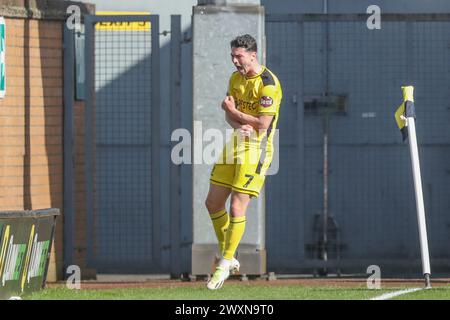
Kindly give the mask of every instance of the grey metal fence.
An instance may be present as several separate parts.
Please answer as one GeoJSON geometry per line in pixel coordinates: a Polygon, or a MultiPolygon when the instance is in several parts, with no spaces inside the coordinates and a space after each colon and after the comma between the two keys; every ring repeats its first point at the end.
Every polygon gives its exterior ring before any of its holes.
{"type": "Polygon", "coordinates": [[[284,93],[280,116],[280,170],[278,175],[268,179],[266,184],[267,230],[268,271],[285,272],[297,272],[312,271],[365,273],[369,264],[377,264],[386,272],[402,272],[406,270],[420,274],[420,255],[411,168],[407,144],[403,143],[393,117],[396,108],[401,103],[401,85],[414,84],[417,109],[417,130],[421,163],[432,269],[449,273],[450,198],[447,193],[450,188],[450,131],[448,124],[450,117],[450,15],[381,15],[381,30],[369,30],[366,25],[367,15],[267,15],[266,20],[267,50],[267,65],[280,79],[284,93]]]}
{"type": "Polygon", "coordinates": [[[159,171],[160,144],[159,137],[160,128],[159,109],[159,29],[157,16],[87,16],[85,21],[86,27],[86,129],[86,141],[88,229],[90,237],[88,252],[89,263],[100,272],[155,272],[160,270],[160,248],[159,171]],[[133,30],[132,23],[138,23],[146,28],[133,30]]]}

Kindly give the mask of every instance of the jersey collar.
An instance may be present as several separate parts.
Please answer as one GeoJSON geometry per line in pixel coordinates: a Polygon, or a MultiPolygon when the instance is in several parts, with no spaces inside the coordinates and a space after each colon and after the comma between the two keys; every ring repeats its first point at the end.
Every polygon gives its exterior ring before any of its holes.
{"type": "Polygon", "coordinates": [[[263,65],[261,65],[262,69],[261,67],[261,72],[255,75],[250,77],[244,76],[247,80],[256,78],[260,76],[266,69],[267,68],[263,65]]]}

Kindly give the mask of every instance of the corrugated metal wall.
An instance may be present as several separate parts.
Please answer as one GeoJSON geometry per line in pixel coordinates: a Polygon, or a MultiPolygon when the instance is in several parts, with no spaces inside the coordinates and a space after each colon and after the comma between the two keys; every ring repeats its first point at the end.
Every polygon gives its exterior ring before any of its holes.
{"type": "Polygon", "coordinates": [[[267,46],[267,66],[280,77],[284,93],[280,119],[280,171],[278,175],[267,180],[267,232],[268,270],[280,272],[296,271],[321,264],[320,245],[324,205],[324,172],[328,172],[328,258],[334,262],[340,256],[343,273],[348,271],[365,273],[368,264],[377,264],[386,269],[395,264],[406,267],[421,266],[413,186],[408,144],[403,142],[393,119],[394,110],[401,102],[401,84],[414,84],[417,109],[417,130],[421,160],[431,259],[435,266],[449,269],[448,259],[450,255],[448,244],[450,220],[447,214],[450,204],[447,194],[450,186],[450,131],[446,125],[450,117],[449,107],[450,59],[450,19],[444,15],[433,19],[425,15],[408,16],[394,15],[383,16],[381,30],[369,30],[366,26],[367,15],[325,16],[290,15],[268,15],[266,22],[267,46]],[[324,170],[324,132],[328,133],[328,171],[324,170]],[[324,107],[327,95],[329,101],[339,101],[332,107],[324,107]],[[333,233],[333,222],[339,226],[338,240],[333,233]]]}

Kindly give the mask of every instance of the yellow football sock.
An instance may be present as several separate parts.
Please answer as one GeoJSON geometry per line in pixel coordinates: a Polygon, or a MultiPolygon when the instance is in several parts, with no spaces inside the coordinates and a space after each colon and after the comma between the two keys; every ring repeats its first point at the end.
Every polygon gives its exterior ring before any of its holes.
{"type": "Polygon", "coordinates": [[[243,235],[245,230],[246,219],[245,215],[241,217],[230,217],[230,223],[225,239],[225,247],[223,253],[223,257],[230,260],[232,259],[243,235]]]}
{"type": "Polygon", "coordinates": [[[225,243],[225,235],[230,222],[229,215],[225,209],[222,210],[216,213],[210,214],[210,216],[219,244],[219,249],[221,253],[224,251],[225,243]]]}

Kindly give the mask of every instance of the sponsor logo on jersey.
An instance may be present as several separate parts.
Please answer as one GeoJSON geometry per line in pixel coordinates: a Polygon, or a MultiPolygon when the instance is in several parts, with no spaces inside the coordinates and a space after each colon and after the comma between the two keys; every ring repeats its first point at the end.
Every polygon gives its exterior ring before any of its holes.
{"type": "Polygon", "coordinates": [[[265,108],[272,106],[273,102],[273,99],[270,97],[266,96],[262,96],[260,100],[260,105],[264,107],[265,108]]]}
{"type": "Polygon", "coordinates": [[[237,99],[237,105],[236,103],[238,110],[239,110],[243,112],[246,111],[256,111],[257,109],[257,103],[254,103],[250,101],[246,101],[239,99],[237,99]]]}

